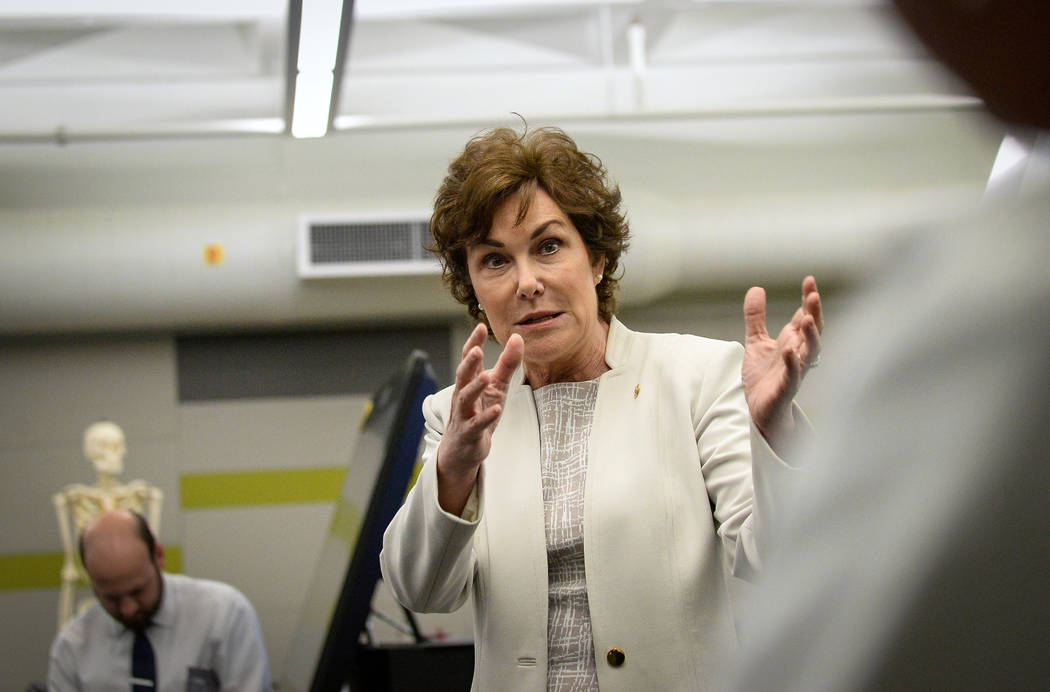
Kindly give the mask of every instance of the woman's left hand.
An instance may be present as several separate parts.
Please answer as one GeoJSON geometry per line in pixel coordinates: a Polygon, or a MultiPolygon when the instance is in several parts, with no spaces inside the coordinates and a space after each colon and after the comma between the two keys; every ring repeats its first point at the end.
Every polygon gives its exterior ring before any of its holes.
{"type": "Polygon", "coordinates": [[[774,449],[781,448],[795,430],[792,402],[800,387],[803,376],[819,361],[820,347],[820,335],[823,329],[822,305],[814,277],[808,276],[802,281],[802,303],[790,322],[781,330],[775,341],[766,330],[766,304],[765,291],[760,287],[751,287],[745,296],[744,307],[746,333],[742,377],[746,400],[753,420],[759,430],[774,449]]]}

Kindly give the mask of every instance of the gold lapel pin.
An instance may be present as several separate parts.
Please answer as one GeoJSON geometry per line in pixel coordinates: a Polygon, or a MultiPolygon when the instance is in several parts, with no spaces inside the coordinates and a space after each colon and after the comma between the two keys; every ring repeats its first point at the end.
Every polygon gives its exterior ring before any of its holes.
{"type": "Polygon", "coordinates": [[[636,386],[634,390],[634,398],[637,399],[639,395],[640,391],[640,384],[636,386]]]}

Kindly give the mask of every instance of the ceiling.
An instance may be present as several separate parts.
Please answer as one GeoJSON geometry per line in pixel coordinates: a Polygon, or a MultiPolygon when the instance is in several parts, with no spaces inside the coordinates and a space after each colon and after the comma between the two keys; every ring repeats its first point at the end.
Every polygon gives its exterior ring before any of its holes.
{"type": "MultiPolygon", "coordinates": [[[[671,120],[691,117],[960,108],[972,107],[974,101],[936,69],[901,29],[884,1],[695,0],[357,0],[335,130],[500,122],[516,111],[535,121],[671,120]],[[644,27],[644,66],[632,68],[628,28],[644,27]]],[[[0,143],[67,142],[212,135],[284,133],[288,1],[282,0],[150,0],[5,0],[0,11],[0,143]]]]}
{"type": "Polygon", "coordinates": [[[624,261],[625,308],[687,293],[799,278],[812,270],[844,282],[857,275],[889,229],[980,198],[1003,131],[987,119],[979,101],[926,55],[883,0],[357,0],[333,130],[324,138],[297,140],[285,133],[288,0],[5,0],[0,6],[0,327],[2,333],[344,323],[461,314],[433,276],[335,282],[303,281],[295,274],[296,215],[333,211],[426,210],[450,157],[479,129],[499,124],[559,125],[605,162],[623,191],[632,226],[632,247],[624,261]],[[201,264],[201,247],[224,243],[227,260],[221,269],[201,264]],[[645,40],[633,61],[631,38],[641,32],[645,40]]]}

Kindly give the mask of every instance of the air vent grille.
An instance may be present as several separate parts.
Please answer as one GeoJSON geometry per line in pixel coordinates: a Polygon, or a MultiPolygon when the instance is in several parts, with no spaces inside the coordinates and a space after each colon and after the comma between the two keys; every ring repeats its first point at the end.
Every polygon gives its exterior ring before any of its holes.
{"type": "Polygon", "coordinates": [[[428,219],[424,216],[413,218],[399,216],[387,218],[347,219],[332,219],[305,218],[300,221],[299,276],[309,277],[368,276],[433,273],[440,270],[438,263],[426,248],[431,242],[428,219]]]}

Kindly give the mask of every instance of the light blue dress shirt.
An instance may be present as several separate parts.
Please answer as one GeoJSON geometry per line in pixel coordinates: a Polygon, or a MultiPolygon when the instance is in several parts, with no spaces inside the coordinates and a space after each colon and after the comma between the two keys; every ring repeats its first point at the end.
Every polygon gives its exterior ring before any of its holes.
{"type": "MultiPolygon", "coordinates": [[[[180,575],[162,574],[164,589],[160,607],[147,631],[156,656],[158,692],[181,692],[188,689],[205,690],[270,691],[272,687],[267,657],[257,615],[247,598],[232,586],[219,582],[192,578],[180,575]]],[[[64,627],[52,644],[47,688],[52,692],[117,690],[130,688],[131,658],[134,633],[109,615],[100,605],[95,604],[64,627]]]]}

